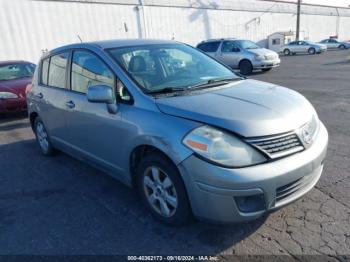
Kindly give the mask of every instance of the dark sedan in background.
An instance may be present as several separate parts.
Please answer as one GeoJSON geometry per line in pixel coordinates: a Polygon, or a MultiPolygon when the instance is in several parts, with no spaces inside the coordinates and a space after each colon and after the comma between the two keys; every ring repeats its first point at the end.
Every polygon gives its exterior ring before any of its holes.
{"type": "Polygon", "coordinates": [[[0,63],[0,114],[15,112],[19,112],[26,111],[27,108],[25,91],[28,84],[31,84],[33,74],[36,66],[32,63],[24,61],[4,61],[0,63]]]}

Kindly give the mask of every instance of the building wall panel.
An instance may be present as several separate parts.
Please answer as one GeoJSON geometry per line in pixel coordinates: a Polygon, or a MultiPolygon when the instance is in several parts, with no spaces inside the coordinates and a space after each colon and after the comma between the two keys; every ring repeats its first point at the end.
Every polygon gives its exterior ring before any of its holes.
{"type": "MultiPolygon", "coordinates": [[[[266,40],[269,34],[279,31],[294,31],[296,22],[295,5],[251,0],[244,1],[232,0],[225,0],[218,2],[206,0],[129,0],[67,0],[63,1],[35,0],[13,0],[9,1],[0,1],[0,30],[1,34],[0,49],[0,60],[15,59],[23,59],[35,62],[39,59],[42,50],[51,49],[58,46],[79,41],[78,35],[84,41],[91,41],[115,38],[140,38],[145,37],[152,38],[173,39],[194,45],[205,39],[212,38],[233,37],[250,39],[266,46],[266,40]]],[[[339,32],[339,38],[350,39],[350,14],[347,9],[327,8],[312,6],[306,6],[302,8],[301,27],[303,34],[310,39],[317,41],[339,32]],[[342,15],[339,19],[336,14],[342,15]]]]}

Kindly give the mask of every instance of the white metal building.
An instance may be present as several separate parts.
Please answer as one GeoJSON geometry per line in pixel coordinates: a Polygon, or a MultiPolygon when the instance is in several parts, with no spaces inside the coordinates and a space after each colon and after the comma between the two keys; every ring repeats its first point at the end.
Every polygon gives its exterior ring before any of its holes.
{"type": "MultiPolygon", "coordinates": [[[[296,17],[296,5],[292,3],[271,2],[252,0],[222,0],[218,1],[210,0],[63,0],[0,0],[0,60],[17,59],[23,59],[35,62],[39,59],[42,51],[73,42],[87,41],[116,38],[154,38],[173,39],[194,45],[207,38],[236,37],[251,39],[267,47],[267,37],[275,32],[288,31],[295,31],[296,17]]],[[[350,39],[350,9],[307,5],[302,5],[301,29],[309,39],[317,41],[335,35],[345,39],[350,39]]]]}
{"type": "MultiPolygon", "coordinates": [[[[286,31],[284,32],[276,32],[268,36],[268,44],[267,48],[268,48],[279,53],[282,46],[289,43],[290,42],[295,40],[296,38],[296,32],[294,31],[286,31]]],[[[309,37],[305,37],[305,33],[304,31],[300,31],[299,39],[301,40],[305,40],[309,37]]]]}

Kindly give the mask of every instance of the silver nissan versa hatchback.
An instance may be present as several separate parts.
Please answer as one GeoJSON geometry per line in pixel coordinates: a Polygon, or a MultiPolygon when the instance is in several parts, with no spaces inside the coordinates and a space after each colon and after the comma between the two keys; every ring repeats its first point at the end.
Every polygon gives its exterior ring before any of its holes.
{"type": "Polygon", "coordinates": [[[299,198],[312,189],[321,176],[328,140],[328,133],[311,104],[299,93],[277,85],[246,79],[236,75],[227,67],[198,50],[187,45],[172,41],[150,40],[114,40],[70,45],[53,50],[44,54],[36,70],[32,84],[27,93],[29,118],[42,154],[51,155],[58,149],[92,165],[130,186],[135,186],[148,209],[158,220],[171,225],[180,225],[190,221],[193,216],[201,220],[220,222],[240,222],[252,220],[288,204],[299,198]]]}

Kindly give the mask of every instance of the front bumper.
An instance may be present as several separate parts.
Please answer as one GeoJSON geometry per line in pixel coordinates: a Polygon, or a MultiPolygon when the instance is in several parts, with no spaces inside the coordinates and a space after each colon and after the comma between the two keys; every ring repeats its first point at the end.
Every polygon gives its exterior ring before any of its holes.
{"type": "Polygon", "coordinates": [[[12,113],[23,112],[27,110],[27,107],[26,98],[17,98],[13,99],[0,99],[0,113],[12,113]]]}
{"type": "Polygon", "coordinates": [[[278,58],[279,59],[270,60],[254,61],[253,64],[253,68],[256,69],[266,69],[278,67],[280,64],[281,60],[278,58]]]}
{"type": "Polygon", "coordinates": [[[282,207],[296,200],[311,190],[320,178],[323,168],[323,161],[326,155],[328,140],[328,134],[326,129],[321,122],[320,127],[313,143],[311,147],[299,153],[274,161],[259,165],[243,168],[230,169],[216,166],[198,158],[194,155],[190,156],[179,165],[179,169],[185,183],[194,215],[198,218],[204,220],[224,223],[241,222],[257,219],[265,213],[282,207]],[[237,203],[237,197],[247,197],[262,196],[264,203],[264,208],[251,212],[243,212],[237,203]]]}

